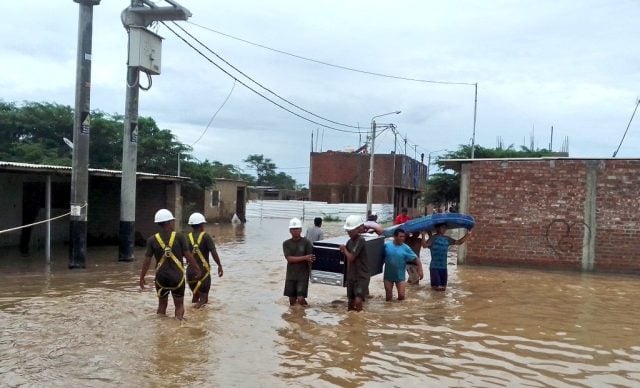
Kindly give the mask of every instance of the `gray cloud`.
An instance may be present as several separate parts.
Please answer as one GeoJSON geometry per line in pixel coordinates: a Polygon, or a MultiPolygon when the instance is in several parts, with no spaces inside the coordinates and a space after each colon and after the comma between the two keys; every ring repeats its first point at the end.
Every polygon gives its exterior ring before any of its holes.
{"type": "MultiPolygon", "coordinates": [[[[195,22],[285,50],[331,62],[375,71],[439,80],[479,82],[478,143],[491,146],[500,135],[506,143],[520,144],[535,125],[539,145],[547,145],[549,126],[554,125],[557,136],[571,136],[571,154],[578,156],[610,156],[618,143],[638,94],[640,54],[638,48],[640,6],[634,1],[546,1],[438,2],[404,1],[391,4],[383,1],[264,2],[256,1],[217,2],[188,0],[181,2],[193,11],[195,22]]],[[[368,126],[373,115],[401,108],[403,114],[393,117],[401,132],[424,149],[454,148],[471,137],[473,106],[473,87],[429,85],[383,79],[307,63],[227,39],[190,25],[182,25],[242,70],[309,110],[339,121],[368,126]]],[[[49,100],[72,105],[74,87],[77,4],[71,1],[38,1],[6,3],[0,33],[7,38],[0,41],[0,98],[8,101],[49,100]]],[[[205,137],[195,148],[195,156],[237,164],[249,153],[265,153],[283,167],[307,166],[311,131],[318,127],[283,112],[239,85],[205,137]]],[[[195,140],[230,89],[232,81],[160,27],[158,32],[165,37],[163,49],[163,74],[154,78],[154,88],[140,96],[140,114],[154,116],[162,127],[174,128],[180,139],[188,144],[195,140]]],[[[109,112],[123,112],[126,36],[118,17],[128,1],[105,0],[95,8],[92,106],[109,112]]],[[[359,136],[326,130],[323,149],[340,149],[357,146],[359,136]]],[[[619,156],[637,156],[640,152],[640,129],[635,122],[619,156]]],[[[382,152],[390,151],[394,139],[385,133],[379,142],[382,152]]],[[[290,170],[296,177],[306,182],[305,171],[290,170]]]]}

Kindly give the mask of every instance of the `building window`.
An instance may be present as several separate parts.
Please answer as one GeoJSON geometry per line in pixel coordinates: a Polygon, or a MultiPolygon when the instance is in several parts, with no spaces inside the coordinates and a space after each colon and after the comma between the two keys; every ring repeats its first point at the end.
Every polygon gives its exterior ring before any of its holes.
{"type": "Polygon", "coordinates": [[[220,191],[216,190],[212,190],[211,193],[211,206],[214,207],[218,207],[220,202],[220,191]]]}

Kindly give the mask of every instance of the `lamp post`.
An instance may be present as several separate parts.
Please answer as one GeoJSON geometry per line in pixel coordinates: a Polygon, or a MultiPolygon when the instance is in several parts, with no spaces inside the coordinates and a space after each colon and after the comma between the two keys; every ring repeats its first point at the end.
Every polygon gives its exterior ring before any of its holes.
{"type": "Polygon", "coordinates": [[[370,160],[369,177],[367,197],[367,205],[366,209],[367,211],[367,215],[371,213],[372,208],[373,192],[373,185],[374,163],[375,146],[376,128],[376,124],[375,119],[381,117],[394,114],[399,114],[402,112],[400,110],[391,112],[374,116],[372,117],[371,122],[371,139],[370,160]]]}

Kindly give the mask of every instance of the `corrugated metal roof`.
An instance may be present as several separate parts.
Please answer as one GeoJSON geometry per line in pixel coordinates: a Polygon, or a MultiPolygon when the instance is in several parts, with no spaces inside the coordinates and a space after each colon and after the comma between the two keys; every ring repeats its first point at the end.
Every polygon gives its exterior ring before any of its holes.
{"type": "MultiPolygon", "coordinates": [[[[70,166],[48,165],[14,162],[0,161],[0,170],[8,171],[39,172],[49,172],[66,174],[70,174],[72,169],[70,166]]],[[[137,172],[137,177],[144,179],[153,179],[179,181],[186,181],[191,179],[187,177],[159,174],[141,172],[137,172]]],[[[117,177],[122,175],[121,171],[117,170],[104,169],[88,168],[90,175],[97,176],[108,176],[117,177]]]]}

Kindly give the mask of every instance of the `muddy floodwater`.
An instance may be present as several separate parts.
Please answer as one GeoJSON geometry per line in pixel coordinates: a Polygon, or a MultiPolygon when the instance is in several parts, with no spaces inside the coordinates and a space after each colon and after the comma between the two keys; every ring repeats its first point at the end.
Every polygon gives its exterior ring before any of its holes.
{"type": "MultiPolygon", "coordinates": [[[[385,303],[381,276],[371,279],[371,296],[364,313],[347,313],[344,288],[311,284],[308,309],[290,308],[282,294],[285,266],[280,244],[288,235],[286,220],[251,220],[245,227],[211,226],[225,270],[224,278],[214,280],[209,306],[199,311],[187,306],[186,324],[154,314],[157,302],[154,291],[138,292],[137,281],[144,251],[139,249],[134,263],[118,263],[116,247],[90,248],[86,270],[68,270],[65,247],[54,250],[54,262],[47,267],[41,253],[27,259],[8,249],[0,254],[0,386],[236,386],[259,387],[302,386],[476,386],[590,386],[640,386],[640,278],[634,277],[450,265],[450,286],[445,293],[433,293],[423,284],[408,289],[408,301],[385,303]]],[[[343,234],[337,223],[326,226],[331,235],[343,234]]],[[[428,255],[423,252],[422,261],[428,266],[428,255]]]]}

